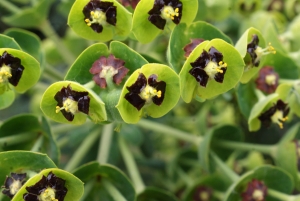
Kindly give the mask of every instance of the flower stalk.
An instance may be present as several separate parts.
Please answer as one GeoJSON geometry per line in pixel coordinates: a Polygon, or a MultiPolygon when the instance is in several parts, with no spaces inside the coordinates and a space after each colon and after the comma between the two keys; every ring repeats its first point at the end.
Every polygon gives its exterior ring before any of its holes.
{"type": "Polygon", "coordinates": [[[4,8],[5,8],[11,12],[15,14],[21,12],[21,9],[20,9],[16,6],[10,2],[5,0],[1,0],[0,2],[0,6],[4,8]]]}
{"type": "Polygon", "coordinates": [[[113,135],[113,128],[114,124],[112,123],[110,124],[104,125],[99,146],[98,153],[97,161],[101,164],[103,164],[107,163],[108,157],[109,157],[109,153],[111,145],[111,143],[113,135]]]}
{"type": "Polygon", "coordinates": [[[40,135],[34,144],[31,150],[33,152],[39,152],[40,151],[44,141],[44,136],[45,135],[41,134],[40,135]]]}
{"type": "Polygon", "coordinates": [[[37,134],[35,134],[32,132],[25,132],[23,133],[22,133],[10,136],[1,137],[0,140],[0,146],[1,148],[7,146],[15,145],[20,143],[24,143],[32,140],[36,138],[37,136],[37,134]]]}
{"type": "Polygon", "coordinates": [[[102,183],[104,187],[107,191],[112,197],[115,200],[122,201],[126,201],[128,200],[124,198],[124,197],[114,185],[110,183],[112,182],[108,181],[110,180],[105,179],[101,180],[101,182],[102,183]]]}

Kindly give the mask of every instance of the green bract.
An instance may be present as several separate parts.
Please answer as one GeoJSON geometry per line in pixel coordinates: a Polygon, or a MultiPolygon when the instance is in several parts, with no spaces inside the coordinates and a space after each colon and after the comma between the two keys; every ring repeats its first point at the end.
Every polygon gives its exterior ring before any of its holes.
{"type": "Polygon", "coordinates": [[[63,87],[67,87],[69,84],[72,89],[73,90],[79,92],[88,92],[88,95],[90,99],[89,108],[89,116],[93,122],[98,123],[107,120],[106,113],[103,101],[91,90],[87,88],[86,88],[78,83],[70,81],[60,81],[62,82],[57,82],[53,84],[47,89],[43,95],[41,102],[41,108],[44,114],[53,120],[62,123],[67,123],[79,125],[85,123],[87,116],[87,115],[81,112],[75,114],[73,121],[69,121],[63,116],[61,112],[57,113],[56,112],[57,101],[54,98],[54,97],[58,91],[59,92],[63,87]]]}
{"type": "Polygon", "coordinates": [[[22,75],[16,87],[11,86],[11,88],[13,88],[19,93],[23,93],[32,87],[38,80],[40,76],[40,65],[38,61],[30,55],[22,51],[8,48],[0,48],[0,55],[2,55],[5,51],[13,56],[18,58],[21,60],[21,64],[24,68],[22,75]]]}
{"type": "Polygon", "coordinates": [[[193,23],[189,26],[183,23],[175,27],[170,37],[170,40],[168,46],[167,53],[167,57],[169,62],[175,71],[179,73],[183,64],[185,59],[184,55],[185,53],[183,48],[190,43],[191,43],[191,39],[196,39],[211,40],[215,38],[219,38],[229,43],[232,43],[231,39],[223,33],[220,30],[208,23],[203,21],[199,21],[193,23]]]}
{"type": "Polygon", "coordinates": [[[108,57],[111,53],[117,58],[122,60],[125,62],[124,66],[130,70],[129,73],[133,73],[132,72],[148,62],[138,53],[127,46],[123,43],[116,41],[110,42],[110,51],[105,44],[101,43],[97,43],[89,47],[81,53],[74,63],[72,65],[66,75],[64,80],[69,80],[78,82],[81,84],[85,84],[92,81],[93,75],[89,71],[95,61],[99,59],[102,56],[108,57]]]}
{"type": "Polygon", "coordinates": [[[123,120],[127,123],[137,123],[142,116],[147,115],[156,118],[160,117],[164,115],[168,112],[176,105],[178,101],[180,96],[179,87],[179,82],[178,75],[169,67],[165,65],[159,64],[145,64],[142,68],[135,71],[128,79],[124,85],[119,101],[116,107],[119,111],[123,120]],[[125,95],[129,92],[127,88],[134,84],[137,80],[140,73],[144,74],[147,80],[150,75],[157,75],[157,81],[163,81],[166,83],[166,87],[163,101],[161,105],[156,105],[152,103],[148,106],[144,106],[141,110],[138,110],[125,99],[125,95]]]}
{"type": "Polygon", "coordinates": [[[21,48],[17,42],[16,43],[15,39],[5,35],[1,34],[0,35],[0,47],[3,47],[16,49],[21,50],[21,48]]]}
{"type": "Polygon", "coordinates": [[[203,42],[196,47],[187,59],[179,75],[180,77],[180,88],[181,96],[184,101],[188,103],[195,97],[197,96],[203,99],[207,99],[212,98],[231,89],[237,84],[241,77],[243,72],[244,67],[244,63],[242,58],[235,48],[231,45],[224,41],[220,39],[213,39],[215,40],[207,41],[203,42]],[[196,80],[189,72],[192,68],[191,63],[195,61],[203,52],[203,50],[210,51],[208,50],[212,47],[216,48],[223,56],[223,60],[227,65],[227,70],[224,76],[223,84],[215,81],[216,80],[209,80],[206,87],[201,86],[196,80]]]}
{"type": "Polygon", "coordinates": [[[87,25],[85,21],[85,17],[82,11],[84,7],[88,4],[89,0],[76,0],[72,7],[68,17],[68,25],[72,28],[75,33],[84,38],[91,40],[95,40],[104,42],[108,41],[112,39],[120,40],[124,40],[129,34],[131,29],[132,19],[132,14],[128,11],[119,3],[115,0],[106,0],[102,2],[112,2],[114,6],[116,6],[116,26],[111,25],[107,25],[103,26],[103,31],[100,33],[95,32],[92,28],[87,25]]]}
{"type": "Polygon", "coordinates": [[[27,192],[26,187],[35,185],[36,183],[40,181],[43,175],[47,177],[50,172],[51,172],[56,176],[64,180],[65,180],[65,186],[68,190],[66,196],[64,197],[64,201],[75,201],[79,200],[81,196],[82,196],[84,191],[84,187],[83,182],[76,177],[72,174],[66,171],[60,169],[54,168],[50,168],[52,169],[45,169],[43,170],[39,173],[28,180],[17,193],[12,200],[13,201],[19,201],[23,200],[23,195],[27,192]]]}
{"type": "Polygon", "coordinates": [[[264,98],[260,100],[254,105],[252,109],[248,120],[249,130],[251,131],[255,131],[259,130],[261,126],[261,122],[258,118],[261,113],[269,107],[267,106],[272,106],[272,105],[278,97],[278,94],[276,93],[269,95],[264,98]]]}
{"type": "MultiPolygon", "coordinates": [[[[150,16],[148,13],[153,7],[154,3],[154,0],[141,0],[138,4],[135,10],[133,17],[133,25],[132,30],[137,40],[142,43],[148,43],[150,42],[157,36],[162,32],[162,30],[158,28],[149,21],[148,18],[150,16]]],[[[189,25],[193,21],[196,16],[198,7],[198,1],[196,0],[180,0],[182,3],[182,16],[180,22],[181,23],[185,23],[189,25]]],[[[167,22],[164,29],[164,32],[168,32],[174,28],[175,24],[172,22],[167,22]]]]}
{"type": "Polygon", "coordinates": [[[260,64],[258,67],[252,66],[251,62],[251,58],[249,54],[247,52],[247,47],[248,43],[250,43],[252,39],[252,37],[255,33],[257,35],[259,40],[259,44],[258,45],[263,48],[265,48],[265,43],[264,39],[261,34],[260,31],[254,28],[248,28],[237,42],[235,46],[235,47],[239,52],[244,59],[246,67],[245,65],[245,67],[243,75],[240,81],[243,83],[247,83],[259,70],[263,62],[261,59],[260,64]]]}

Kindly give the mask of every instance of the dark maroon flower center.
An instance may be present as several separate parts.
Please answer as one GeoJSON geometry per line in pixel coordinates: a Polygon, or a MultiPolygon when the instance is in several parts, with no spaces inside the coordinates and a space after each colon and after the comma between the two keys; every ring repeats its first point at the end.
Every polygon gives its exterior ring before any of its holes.
{"type": "Polygon", "coordinates": [[[189,72],[196,80],[201,86],[206,87],[207,83],[209,79],[213,79],[219,83],[223,83],[224,76],[226,72],[227,68],[227,64],[223,62],[223,55],[218,50],[213,47],[211,47],[208,53],[205,49],[201,54],[194,62],[193,62],[189,64],[193,67],[192,68],[189,72]]]}
{"type": "Polygon", "coordinates": [[[290,108],[287,106],[288,105],[281,100],[278,100],[275,104],[266,111],[263,113],[258,117],[264,126],[268,127],[270,126],[272,122],[278,124],[280,128],[283,128],[283,123],[288,119],[287,115],[288,115],[290,108]]]}
{"type": "Polygon", "coordinates": [[[248,183],[246,190],[241,194],[241,197],[244,199],[241,201],[265,201],[265,198],[267,194],[267,187],[263,182],[256,179],[252,179],[252,181],[248,183]]]}
{"type": "Polygon", "coordinates": [[[74,115],[79,111],[84,113],[87,114],[89,113],[89,105],[90,99],[88,95],[88,92],[80,92],[72,90],[69,83],[68,87],[64,87],[58,92],[57,92],[54,98],[57,102],[56,111],[57,114],[60,110],[64,116],[68,121],[72,121],[74,119],[74,115]]]}
{"type": "Polygon", "coordinates": [[[90,71],[93,75],[93,79],[96,83],[98,85],[102,88],[106,88],[107,86],[108,79],[112,79],[114,83],[118,85],[121,83],[123,79],[129,71],[130,70],[124,67],[125,62],[123,60],[115,58],[112,54],[107,58],[103,56],[94,62],[90,71]]]}
{"type": "Polygon", "coordinates": [[[2,55],[0,57],[0,87],[1,85],[1,84],[5,84],[8,82],[14,86],[17,86],[20,79],[24,70],[24,68],[21,64],[21,60],[18,58],[13,56],[5,51],[4,51],[2,55]]]}
{"type": "Polygon", "coordinates": [[[155,0],[153,8],[148,12],[149,15],[148,20],[158,28],[162,30],[163,30],[167,22],[168,21],[172,21],[176,24],[179,24],[182,16],[182,11],[183,5],[181,1],[177,0],[155,0]]]}
{"type": "Polygon", "coordinates": [[[108,24],[115,26],[117,21],[116,17],[117,13],[116,6],[114,6],[112,2],[106,2],[99,0],[92,0],[84,7],[83,11],[82,11],[85,17],[84,20],[88,26],[90,26],[95,32],[100,33],[102,32],[104,26],[108,24]]]}
{"type": "Polygon", "coordinates": [[[131,103],[136,109],[140,110],[144,105],[152,102],[157,105],[161,105],[164,99],[164,96],[166,88],[166,83],[163,81],[157,81],[157,75],[153,74],[149,76],[148,81],[143,73],[140,73],[135,83],[128,87],[127,88],[129,92],[125,95],[125,99],[131,103]]]}
{"type": "Polygon", "coordinates": [[[269,66],[264,66],[266,67],[261,68],[259,72],[259,75],[255,82],[256,82],[256,87],[266,93],[270,94],[274,92],[275,92],[276,89],[278,85],[279,76],[278,73],[275,72],[273,68],[269,66]]]}
{"type": "Polygon", "coordinates": [[[194,190],[193,197],[193,201],[207,201],[211,200],[212,194],[212,189],[208,187],[204,186],[199,186],[194,190]]]}
{"type": "Polygon", "coordinates": [[[31,186],[27,186],[26,189],[28,192],[23,195],[23,199],[26,201],[37,201],[41,200],[44,201],[48,200],[59,201],[63,201],[65,196],[66,196],[68,190],[65,186],[65,180],[58,177],[54,174],[51,171],[46,177],[43,175],[40,181],[38,181],[35,185],[31,186]]]}
{"type": "Polygon", "coordinates": [[[5,189],[1,192],[11,198],[16,194],[25,182],[26,177],[26,173],[11,173],[11,177],[6,177],[5,183],[3,184],[5,185],[1,187],[5,189]]]}

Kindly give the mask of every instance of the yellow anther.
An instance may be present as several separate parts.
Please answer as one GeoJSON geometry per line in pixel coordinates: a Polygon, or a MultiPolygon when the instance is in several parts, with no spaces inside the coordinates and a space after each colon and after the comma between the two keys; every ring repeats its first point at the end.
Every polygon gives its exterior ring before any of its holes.
{"type": "Polygon", "coordinates": [[[154,88],[153,93],[156,93],[158,91],[155,89],[154,88]]]}
{"type": "Polygon", "coordinates": [[[219,65],[222,65],[223,63],[223,61],[221,61],[220,60],[219,65]]]}
{"type": "Polygon", "coordinates": [[[216,68],[216,71],[220,73],[224,73],[222,72],[224,71],[218,68],[216,68]]]}
{"type": "Polygon", "coordinates": [[[169,17],[173,20],[174,20],[174,17],[173,16],[169,17]]]}
{"type": "Polygon", "coordinates": [[[179,13],[174,14],[178,17],[179,15],[179,13]]]}
{"type": "Polygon", "coordinates": [[[176,8],[175,11],[177,14],[179,12],[179,8],[176,8]]]}
{"type": "Polygon", "coordinates": [[[93,17],[95,13],[96,12],[92,11],[90,13],[93,17]]]}
{"type": "Polygon", "coordinates": [[[56,106],[56,113],[59,113],[61,109],[60,108],[59,106],[56,106]]]}
{"type": "Polygon", "coordinates": [[[281,130],[282,128],[283,130],[283,124],[282,123],[278,123],[278,124],[281,130]]]}
{"type": "Polygon", "coordinates": [[[85,19],[85,23],[86,21],[87,23],[91,21],[89,19],[85,19]]]}

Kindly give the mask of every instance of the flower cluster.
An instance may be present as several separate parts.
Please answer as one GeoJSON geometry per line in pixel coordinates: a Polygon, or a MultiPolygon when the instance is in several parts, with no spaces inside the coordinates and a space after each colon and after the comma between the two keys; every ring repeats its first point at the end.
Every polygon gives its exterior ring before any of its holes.
{"type": "Polygon", "coordinates": [[[256,82],[256,87],[262,91],[268,94],[274,93],[278,85],[279,76],[278,73],[275,72],[273,68],[269,66],[264,66],[266,67],[261,68],[259,72],[259,75],[255,82],[256,82]]]}
{"type": "Polygon", "coordinates": [[[89,105],[90,99],[88,95],[88,92],[79,92],[72,90],[71,86],[69,84],[67,87],[63,87],[59,92],[58,91],[54,97],[54,98],[57,102],[56,111],[57,114],[61,111],[64,116],[68,121],[72,121],[74,119],[74,115],[79,111],[84,113],[87,114],[89,113],[89,105]]]}
{"type": "Polygon", "coordinates": [[[192,68],[189,72],[197,81],[201,86],[206,87],[207,84],[209,79],[213,79],[217,82],[222,83],[227,69],[227,63],[223,62],[223,54],[216,49],[217,48],[211,47],[208,52],[204,49],[201,55],[193,62],[189,64],[193,67],[192,68]]]}
{"type": "Polygon", "coordinates": [[[25,182],[26,177],[26,173],[11,173],[11,176],[6,178],[4,185],[4,186],[1,187],[5,189],[1,192],[11,198],[16,194],[25,182]]]}
{"type": "Polygon", "coordinates": [[[127,88],[129,92],[125,95],[125,99],[130,103],[138,110],[140,110],[145,104],[149,104],[153,102],[153,103],[157,105],[161,105],[164,99],[164,96],[166,88],[166,83],[163,81],[157,81],[157,75],[153,74],[149,76],[148,81],[147,79],[143,73],[140,73],[135,83],[128,87],[127,88]]]}
{"type": "Polygon", "coordinates": [[[8,83],[12,84],[13,86],[17,86],[20,79],[24,70],[24,67],[22,66],[21,61],[19,58],[15,57],[7,52],[6,50],[0,57],[0,89],[2,86],[7,87],[8,87],[8,83]]]}
{"type": "Polygon", "coordinates": [[[35,185],[31,186],[27,186],[26,189],[28,192],[23,195],[23,199],[26,201],[63,201],[68,191],[68,190],[65,186],[65,180],[58,177],[54,174],[51,171],[46,177],[43,175],[40,181],[38,181],[35,185]]]}
{"type": "Polygon", "coordinates": [[[241,195],[241,196],[243,199],[243,201],[265,201],[265,200],[267,193],[267,186],[261,181],[256,179],[252,179],[252,181],[248,183],[246,190],[241,195]]]}
{"type": "Polygon", "coordinates": [[[85,17],[84,20],[88,26],[90,26],[95,32],[100,33],[103,31],[103,26],[106,26],[108,22],[108,24],[115,26],[116,24],[117,18],[116,20],[117,11],[116,6],[114,6],[112,2],[106,2],[99,0],[92,0],[84,7],[83,11],[82,11],[85,17]]]}
{"type": "Polygon", "coordinates": [[[179,24],[182,16],[182,7],[183,5],[181,1],[177,0],[155,0],[153,8],[148,12],[149,15],[148,20],[158,28],[162,30],[163,30],[165,26],[168,21],[172,21],[176,24],[179,24]]]}

